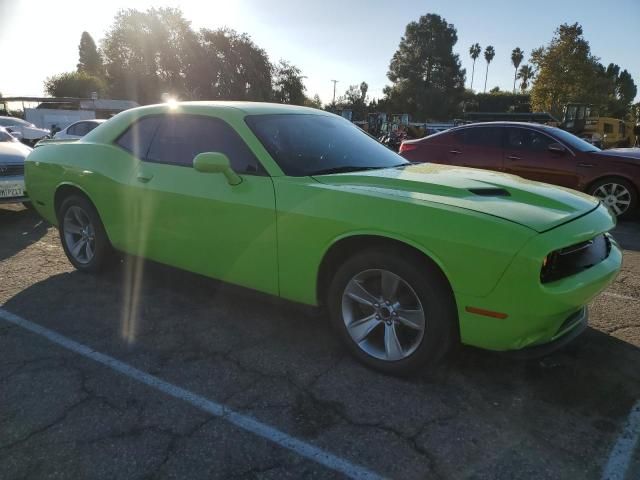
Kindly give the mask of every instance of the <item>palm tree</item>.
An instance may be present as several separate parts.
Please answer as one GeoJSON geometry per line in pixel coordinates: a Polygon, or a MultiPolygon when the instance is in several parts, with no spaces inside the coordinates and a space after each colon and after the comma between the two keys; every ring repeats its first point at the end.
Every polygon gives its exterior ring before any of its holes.
{"type": "Polygon", "coordinates": [[[482,49],[479,43],[475,43],[470,47],[469,51],[470,55],[473,60],[472,74],[471,85],[471,90],[473,89],[473,85],[475,68],[475,63],[477,59],[480,55],[482,51],[482,49]]]}
{"type": "Polygon", "coordinates": [[[533,69],[530,65],[525,64],[521,66],[517,76],[518,79],[521,79],[520,88],[524,94],[525,90],[526,91],[529,85],[529,80],[533,79],[535,73],[533,69]]]}
{"type": "Polygon", "coordinates": [[[490,62],[492,61],[495,56],[495,50],[493,46],[487,46],[484,52],[484,57],[487,63],[486,71],[484,89],[485,94],[486,92],[486,87],[488,75],[488,70],[490,62]]]}
{"type": "Polygon", "coordinates": [[[511,59],[513,66],[514,64],[515,69],[514,73],[513,92],[515,95],[516,89],[516,80],[519,67],[524,57],[524,52],[518,47],[512,50],[511,59]]]}

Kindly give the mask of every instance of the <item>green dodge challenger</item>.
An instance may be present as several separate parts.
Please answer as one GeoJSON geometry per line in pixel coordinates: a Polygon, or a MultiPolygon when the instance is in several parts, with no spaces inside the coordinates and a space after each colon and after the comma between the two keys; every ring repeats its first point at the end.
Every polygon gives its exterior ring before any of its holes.
{"type": "Polygon", "coordinates": [[[26,161],[26,190],[40,214],[59,228],[62,244],[71,263],[80,271],[95,272],[106,265],[113,249],[309,305],[325,305],[340,337],[360,361],[388,373],[402,373],[437,360],[458,342],[492,350],[517,350],[538,354],[566,343],[587,327],[587,303],[613,280],[621,265],[621,251],[608,232],[616,220],[596,199],[580,193],[494,172],[432,164],[410,164],[347,121],[329,113],[307,108],[259,103],[191,102],[144,107],[125,111],[101,125],[77,142],[45,144],[36,148],[26,161]]]}

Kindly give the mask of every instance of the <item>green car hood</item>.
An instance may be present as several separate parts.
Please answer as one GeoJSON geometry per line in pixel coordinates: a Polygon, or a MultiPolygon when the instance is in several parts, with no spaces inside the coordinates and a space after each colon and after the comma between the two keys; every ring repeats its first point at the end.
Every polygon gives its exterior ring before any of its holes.
{"type": "Polygon", "coordinates": [[[598,201],[592,197],[573,190],[527,180],[517,176],[478,169],[423,163],[396,168],[371,170],[340,174],[322,175],[312,177],[317,181],[326,185],[406,199],[410,201],[422,201],[449,205],[490,215],[520,224],[540,232],[546,231],[585,214],[598,207],[598,201]]]}

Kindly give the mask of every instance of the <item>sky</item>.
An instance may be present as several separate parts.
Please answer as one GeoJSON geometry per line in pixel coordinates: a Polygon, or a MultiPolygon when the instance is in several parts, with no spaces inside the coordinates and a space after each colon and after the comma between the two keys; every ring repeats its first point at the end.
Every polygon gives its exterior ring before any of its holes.
{"type": "MultiPolygon", "coordinates": [[[[390,2],[386,0],[324,0],[320,1],[282,0],[197,0],[186,1],[156,0],[67,0],[60,2],[33,0],[0,0],[0,92],[6,96],[43,95],[43,82],[49,76],[76,68],[78,54],[77,47],[83,30],[89,31],[98,44],[112,23],[115,14],[120,8],[179,7],[195,29],[226,26],[249,34],[257,45],[265,49],[273,62],[285,58],[302,69],[309,97],[317,93],[326,104],[333,99],[333,79],[337,80],[337,97],[351,85],[367,81],[371,98],[382,96],[382,90],[389,82],[386,76],[388,66],[408,23],[427,13],[438,13],[457,28],[458,41],[454,48],[467,72],[467,87],[470,83],[472,62],[468,54],[469,46],[477,41],[483,47],[493,45],[497,54],[489,69],[487,90],[497,86],[504,90],[512,90],[514,70],[509,57],[513,48],[520,47],[526,54],[523,63],[527,63],[532,49],[548,43],[559,24],[579,22],[594,54],[605,64],[612,62],[629,71],[640,89],[640,29],[640,0],[616,0],[614,9],[611,3],[600,0],[537,0],[529,3],[503,0],[447,0],[390,2]]],[[[474,89],[483,88],[486,63],[482,56],[476,64],[474,89]]]]}

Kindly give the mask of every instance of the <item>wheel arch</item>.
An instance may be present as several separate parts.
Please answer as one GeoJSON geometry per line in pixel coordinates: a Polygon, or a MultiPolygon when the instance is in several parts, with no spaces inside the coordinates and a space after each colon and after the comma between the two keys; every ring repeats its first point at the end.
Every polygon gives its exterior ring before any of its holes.
{"type": "Polygon", "coordinates": [[[65,182],[58,185],[54,193],[53,205],[54,207],[54,214],[58,220],[58,211],[64,199],[70,195],[74,194],[79,195],[87,199],[93,206],[97,210],[96,204],[85,190],[77,185],[69,182],[65,182]]]}
{"type": "Polygon", "coordinates": [[[328,247],[324,253],[318,269],[316,281],[316,294],[318,306],[324,304],[332,275],[340,264],[350,256],[359,251],[369,248],[384,247],[403,250],[416,257],[419,261],[433,266],[442,276],[449,286],[454,299],[453,289],[445,268],[435,254],[409,240],[394,237],[377,233],[367,232],[353,232],[336,238],[328,247]]]}
{"type": "Polygon", "coordinates": [[[617,174],[608,174],[600,176],[590,181],[585,188],[585,192],[588,193],[592,189],[594,185],[602,181],[607,180],[612,180],[621,179],[630,184],[634,190],[636,195],[640,195],[640,190],[638,186],[633,179],[623,174],[615,173],[617,174]]]}

